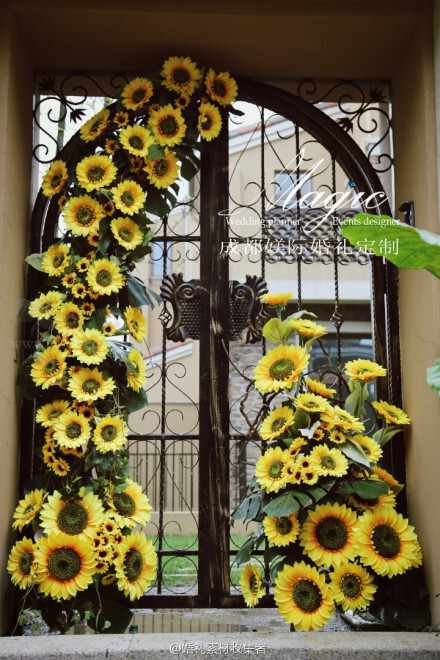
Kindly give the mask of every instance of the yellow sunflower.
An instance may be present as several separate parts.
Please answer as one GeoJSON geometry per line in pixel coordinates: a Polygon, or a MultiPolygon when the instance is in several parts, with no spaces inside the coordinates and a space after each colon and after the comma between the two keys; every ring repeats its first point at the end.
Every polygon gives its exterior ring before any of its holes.
{"type": "Polygon", "coordinates": [[[245,602],[247,607],[251,608],[258,604],[259,600],[265,595],[265,589],[264,591],[262,576],[259,569],[256,565],[248,564],[247,563],[241,572],[240,577],[240,584],[245,602]]]}
{"type": "Polygon", "coordinates": [[[69,402],[65,400],[55,400],[42,406],[37,410],[36,415],[36,421],[44,427],[50,428],[57,419],[64,413],[69,410],[70,406],[69,402]]]}
{"type": "MultiPolygon", "coordinates": [[[[122,104],[129,110],[136,110],[147,104],[153,94],[154,89],[151,81],[145,78],[137,77],[129,82],[124,88],[121,95],[122,104]]],[[[121,117],[127,113],[119,113],[119,119],[117,114],[115,120],[120,126],[123,125],[121,117]]]]}
{"type": "Polygon", "coordinates": [[[70,302],[66,302],[61,304],[54,317],[54,323],[57,330],[62,337],[70,336],[76,330],[82,327],[84,321],[84,317],[82,311],[75,303],[70,302]]]}
{"type": "Polygon", "coordinates": [[[113,119],[113,120],[117,125],[119,127],[123,127],[127,125],[129,120],[129,116],[127,112],[122,111],[117,113],[116,113],[113,119]]]}
{"type": "Polygon", "coordinates": [[[69,465],[64,459],[60,458],[60,459],[56,460],[49,466],[52,471],[58,476],[62,477],[67,475],[70,470],[70,466],[69,465]]]}
{"type": "Polygon", "coordinates": [[[130,218],[126,217],[121,217],[112,219],[110,226],[113,234],[119,244],[127,250],[132,250],[143,242],[143,235],[141,230],[137,224],[130,218]]]}
{"type": "Polygon", "coordinates": [[[66,368],[66,364],[63,353],[57,346],[50,346],[37,356],[34,361],[31,368],[31,376],[36,385],[40,386],[45,389],[61,380],[62,377],[66,368]]]}
{"type": "Polygon", "coordinates": [[[307,386],[310,391],[321,396],[326,396],[332,399],[337,390],[329,388],[323,383],[310,378],[306,378],[305,381],[307,386]]]}
{"type": "Polygon", "coordinates": [[[230,75],[228,72],[221,72],[216,74],[214,70],[210,68],[205,78],[205,83],[207,91],[213,100],[223,106],[233,103],[236,99],[238,91],[237,83],[230,75]]]}
{"type": "Polygon", "coordinates": [[[117,581],[116,574],[112,573],[113,574],[104,575],[101,581],[101,584],[105,586],[107,586],[112,584],[117,581]]]}
{"type": "Polygon", "coordinates": [[[357,518],[355,511],[342,504],[335,503],[331,504],[317,505],[314,510],[309,510],[300,535],[300,543],[311,560],[320,566],[338,566],[342,562],[354,559],[357,553],[355,542],[356,538],[354,530],[357,518]]]}
{"type": "Polygon", "coordinates": [[[288,321],[289,325],[293,328],[296,333],[301,336],[310,339],[315,339],[327,334],[325,326],[320,325],[312,321],[304,319],[289,319],[288,321]]]}
{"type": "Polygon", "coordinates": [[[91,433],[91,429],[89,423],[85,417],[72,410],[71,409],[59,416],[53,425],[54,433],[54,438],[61,447],[71,448],[75,448],[80,446],[86,444],[90,437],[91,433]]]}
{"type": "Polygon", "coordinates": [[[89,267],[87,277],[89,286],[100,295],[109,295],[118,292],[124,285],[124,278],[118,266],[113,261],[104,258],[94,261],[89,267]]]}
{"type": "Polygon", "coordinates": [[[372,463],[377,463],[380,459],[382,457],[383,451],[382,449],[376,441],[368,436],[360,435],[356,435],[351,438],[355,441],[360,445],[371,464],[372,463]]]}
{"type": "Polygon", "coordinates": [[[326,412],[329,408],[329,404],[327,400],[323,397],[319,395],[315,394],[311,392],[307,392],[297,396],[294,402],[297,407],[298,408],[309,413],[326,412]]]}
{"type": "Polygon", "coordinates": [[[111,189],[113,196],[113,201],[117,209],[130,216],[136,213],[141,209],[145,202],[145,194],[140,185],[132,180],[126,179],[111,189]]]}
{"type": "Polygon", "coordinates": [[[286,485],[287,480],[286,467],[290,462],[290,455],[288,450],[284,450],[279,447],[269,448],[258,460],[256,465],[255,472],[260,487],[266,489],[266,492],[277,492],[286,485]]]}
{"type": "Polygon", "coordinates": [[[35,572],[34,559],[36,545],[29,539],[25,536],[23,539],[15,543],[10,552],[7,565],[7,569],[11,576],[12,583],[22,589],[26,589],[34,583],[35,572]]]}
{"type": "Polygon", "coordinates": [[[61,275],[70,263],[69,246],[62,243],[60,244],[55,244],[49,247],[44,254],[43,257],[41,266],[43,271],[52,276],[57,276],[61,275]]]}
{"type": "Polygon", "coordinates": [[[145,386],[146,366],[141,353],[136,349],[132,349],[128,355],[129,364],[127,366],[127,382],[130,387],[137,392],[145,386]]]}
{"type": "Polygon", "coordinates": [[[107,108],[103,108],[82,126],[80,130],[80,135],[81,139],[87,142],[93,141],[102,134],[108,125],[110,112],[107,108]]]}
{"type": "Polygon", "coordinates": [[[41,526],[47,535],[53,532],[58,534],[62,533],[71,536],[91,539],[100,525],[104,515],[104,510],[101,500],[91,491],[86,494],[83,486],[80,490],[76,498],[64,501],[60,492],[56,491],[48,497],[40,512],[41,526]]]}
{"type": "Polygon", "coordinates": [[[159,109],[152,112],[149,120],[149,124],[152,130],[156,142],[161,146],[166,146],[170,147],[181,143],[186,131],[186,125],[182,116],[180,108],[175,108],[170,104],[164,106],[160,106],[159,109]]]}
{"type": "Polygon", "coordinates": [[[340,606],[344,611],[349,610],[353,612],[367,608],[374,599],[374,595],[378,586],[374,584],[372,575],[363,567],[355,563],[348,562],[342,564],[334,569],[330,576],[333,597],[336,604],[340,606]]]}
{"type": "Polygon", "coordinates": [[[379,414],[385,418],[387,422],[391,424],[402,425],[406,425],[411,423],[410,418],[405,414],[403,410],[386,402],[381,400],[380,402],[374,401],[373,400],[372,405],[379,414]]]}
{"type": "Polygon", "coordinates": [[[317,465],[318,471],[321,476],[329,476],[340,477],[346,474],[348,470],[348,462],[346,458],[338,448],[330,448],[325,444],[314,447],[310,453],[310,460],[317,465]]]}
{"type": "Polygon", "coordinates": [[[218,136],[221,130],[222,125],[222,121],[219,109],[211,103],[201,103],[199,110],[198,127],[201,138],[210,141],[218,136]]]}
{"type": "Polygon", "coordinates": [[[351,430],[361,432],[364,430],[364,425],[360,420],[335,404],[333,408],[329,408],[326,412],[321,415],[322,421],[327,422],[340,429],[345,430],[351,430]]]}
{"type": "Polygon", "coordinates": [[[406,520],[392,508],[378,508],[364,513],[359,519],[355,529],[357,554],[360,556],[360,560],[365,566],[370,567],[379,575],[391,577],[406,572],[417,558],[418,542],[414,529],[406,520]]]}
{"type": "Polygon", "coordinates": [[[114,336],[116,333],[116,329],[115,325],[111,322],[106,322],[102,328],[102,332],[107,336],[114,336]]]}
{"type": "Polygon", "coordinates": [[[120,547],[120,553],[114,562],[116,576],[118,589],[133,601],[141,597],[155,578],[157,562],[157,556],[151,541],[147,539],[143,533],[139,532],[134,532],[128,536],[120,547]]]}
{"type": "Polygon", "coordinates": [[[64,187],[68,176],[66,164],[63,160],[58,160],[53,162],[48,170],[43,177],[42,188],[43,194],[47,197],[51,197],[61,191],[64,187]]]}
{"type": "Polygon", "coordinates": [[[28,311],[30,316],[39,320],[48,319],[55,314],[56,311],[62,302],[64,297],[62,293],[55,291],[50,291],[45,294],[43,293],[37,298],[30,303],[28,311]]]}
{"type": "Polygon", "coordinates": [[[12,529],[18,529],[21,533],[24,526],[31,522],[39,512],[43,504],[46,497],[45,491],[41,489],[39,490],[34,490],[25,495],[24,499],[20,500],[18,505],[15,510],[13,515],[14,521],[12,525],[12,529]]]}
{"type": "Polygon", "coordinates": [[[263,526],[265,534],[269,542],[273,543],[276,546],[285,546],[296,541],[299,531],[300,525],[296,512],[289,515],[280,517],[274,516],[275,517],[266,516],[263,520],[263,526]]]}
{"type": "Polygon", "coordinates": [[[180,57],[172,56],[165,61],[161,70],[161,74],[164,79],[162,83],[168,90],[189,95],[192,95],[201,78],[201,73],[196,63],[192,62],[189,57],[180,57]]]}
{"type": "Polygon", "coordinates": [[[396,495],[404,488],[404,485],[399,483],[388,471],[384,469],[377,466],[373,466],[373,470],[376,476],[380,479],[386,482],[390,487],[393,493],[396,495]]]}
{"type": "Polygon", "coordinates": [[[35,557],[37,566],[35,582],[39,585],[39,591],[53,598],[53,599],[74,597],[78,591],[85,590],[93,582],[94,564],[94,558],[90,543],[85,539],[61,533],[53,532],[47,537],[40,537],[35,553],[35,557]]]}
{"type": "Polygon", "coordinates": [[[296,631],[317,629],[323,626],[333,616],[334,606],[332,595],[329,588],[325,581],[325,574],[320,574],[316,568],[308,565],[303,561],[290,566],[286,566],[278,574],[275,580],[274,597],[277,607],[281,615],[288,623],[293,624],[296,631]]]}
{"type": "Polygon", "coordinates": [[[88,329],[75,330],[70,342],[72,353],[79,361],[88,365],[93,364],[100,364],[106,357],[108,350],[108,344],[105,335],[97,329],[88,329]]]}
{"type": "Polygon", "coordinates": [[[116,141],[113,139],[107,139],[105,145],[105,150],[108,155],[112,156],[116,152],[117,144],[116,146],[116,141]]]}
{"type": "Polygon", "coordinates": [[[71,375],[68,385],[68,388],[74,398],[82,402],[92,402],[98,399],[104,398],[112,393],[115,387],[115,383],[112,377],[105,379],[102,373],[96,367],[92,369],[88,368],[80,368],[79,371],[71,375]]]}
{"type": "Polygon", "coordinates": [[[262,422],[259,433],[263,440],[270,440],[282,434],[294,421],[294,414],[292,410],[289,406],[283,406],[283,407],[272,410],[266,418],[262,422]]]}
{"type": "Polygon", "coordinates": [[[293,295],[291,291],[287,293],[271,294],[269,293],[262,295],[260,299],[264,302],[270,306],[285,306],[292,297],[293,295]]]}
{"type": "Polygon", "coordinates": [[[73,287],[74,284],[76,279],[76,273],[71,272],[73,273],[66,273],[62,278],[62,283],[65,287],[69,288],[73,287]]]}
{"type": "Polygon", "coordinates": [[[345,365],[344,373],[352,380],[369,381],[381,376],[385,376],[387,372],[382,366],[369,360],[363,359],[357,359],[347,362],[345,365]]]}
{"type": "MultiPolygon", "coordinates": [[[[349,505],[354,507],[359,511],[372,511],[379,507],[382,508],[394,508],[396,505],[396,499],[395,494],[391,491],[390,491],[375,498],[364,499],[354,493],[343,495],[349,505]]],[[[378,477],[369,477],[370,480],[378,479],[378,477]]]]}
{"type": "Polygon", "coordinates": [[[84,195],[76,197],[72,197],[66,205],[63,212],[63,218],[67,229],[71,231],[73,235],[83,236],[87,236],[97,230],[100,221],[105,215],[102,207],[99,202],[88,195],[84,195]]]}
{"type": "Polygon", "coordinates": [[[126,151],[135,156],[143,158],[147,156],[149,148],[154,143],[154,139],[148,129],[139,125],[135,124],[126,127],[121,130],[119,137],[121,144],[126,151]]]}
{"type": "Polygon", "coordinates": [[[174,153],[165,146],[163,158],[156,158],[148,159],[144,168],[143,169],[147,174],[149,181],[157,188],[167,188],[172,185],[179,175],[179,169],[178,160],[174,153]]]}
{"type": "Polygon", "coordinates": [[[65,195],[63,195],[59,197],[57,204],[60,211],[62,211],[64,207],[68,200],[68,197],[65,195]]]}
{"type": "Polygon", "coordinates": [[[91,316],[95,310],[95,305],[92,303],[87,301],[82,304],[81,309],[81,310],[85,316],[91,316]]]}
{"type": "Polygon", "coordinates": [[[286,388],[290,388],[293,383],[297,381],[298,377],[309,362],[310,356],[303,347],[281,344],[270,350],[259,362],[255,368],[254,372],[256,389],[263,393],[277,391],[286,388]]]}
{"type": "Polygon", "coordinates": [[[113,492],[109,494],[107,503],[109,508],[109,513],[120,527],[134,528],[137,524],[144,525],[150,520],[152,508],[147,497],[142,491],[141,486],[137,483],[130,479],[126,479],[127,486],[120,492],[113,492]]]}
{"type": "Polygon", "coordinates": [[[77,166],[76,171],[78,182],[88,192],[106,187],[113,181],[117,174],[117,168],[108,156],[103,155],[94,155],[83,158],[77,166]]]}
{"type": "Polygon", "coordinates": [[[88,292],[86,287],[85,285],[81,283],[76,283],[72,288],[72,293],[75,298],[77,298],[81,299],[85,298],[88,292]]]}
{"type": "Polygon", "coordinates": [[[313,465],[309,466],[311,467],[305,468],[301,468],[301,481],[309,485],[313,485],[317,483],[319,479],[320,474],[318,468],[313,465]]]}
{"type": "Polygon", "coordinates": [[[118,417],[112,417],[109,413],[97,424],[93,436],[93,441],[100,452],[105,453],[110,451],[114,452],[122,449],[126,441],[128,430],[123,419],[118,417]]]}
{"type": "Polygon", "coordinates": [[[347,436],[341,431],[336,429],[330,432],[329,440],[337,444],[342,444],[346,442],[347,440],[347,436]]]}

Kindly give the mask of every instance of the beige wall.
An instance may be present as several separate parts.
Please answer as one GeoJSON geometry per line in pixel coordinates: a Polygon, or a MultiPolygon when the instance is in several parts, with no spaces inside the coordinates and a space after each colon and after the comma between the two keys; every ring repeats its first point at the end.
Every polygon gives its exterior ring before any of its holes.
{"type": "MultiPolygon", "coordinates": [[[[0,518],[0,550],[2,610],[1,619],[4,631],[6,622],[4,568],[9,545],[10,516],[15,504],[17,463],[17,413],[14,395],[14,353],[9,342],[17,340],[16,311],[24,294],[22,262],[26,243],[30,145],[31,69],[148,70],[155,68],[166,55],[183,53],[222,69],[251,77],[269,78],[320,77],[391,78],[394,90],[397,202],[412,198],[416,201],[416,224],[438,231],[437,171],[433,85],[431,3],[397,0],[303,1],[270,3],[260,0],[225,1],[216,5],[217,15],[213,15],[210,2],[169,0],[148,4],[141,0],[127,0],[122,11],[120,1],[79,0],[73,8],[70,0],[27,0],[9,3],[3,0],[0,15],[0,263],[2,306],[0,317],[0,338],[2,370],[0,412],[3,427],[2,460],[0,470],[3,497],[0,518]],[[16,22],[9,20],[11,10],[16,22]]],[[[408,486],[411,516],[420,533],[432,597],[433,621],[440,622],[440,602],[434,595],[440,591],[440,512],[437,505],[440,461],[437,436],[440,425],[440,402],[426,386],[424,370],[440,353],[439,328],[439,284],[425,274],[408,272],[401,275],[401,312],[405,406],[415,421],[408,443],[408,486]]]]}

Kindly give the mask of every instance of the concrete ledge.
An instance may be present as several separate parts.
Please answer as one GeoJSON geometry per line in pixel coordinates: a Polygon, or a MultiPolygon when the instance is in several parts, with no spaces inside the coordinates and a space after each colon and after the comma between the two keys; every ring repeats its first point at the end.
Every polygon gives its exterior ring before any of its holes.
{"type": "Polygon", "coordinates": [[[257,657],[272,660],[375,660],[432,660],[440,658],[440,633],[350,632],[312,632],[308,633],[237,633],[230,635],[211,633],[159,633],[147,634],[14,637],[4,638],[0,646],[0,659],[11,660],[57,660],[61,657],[75,659],[148,660],[199,657],[257,657]]]}

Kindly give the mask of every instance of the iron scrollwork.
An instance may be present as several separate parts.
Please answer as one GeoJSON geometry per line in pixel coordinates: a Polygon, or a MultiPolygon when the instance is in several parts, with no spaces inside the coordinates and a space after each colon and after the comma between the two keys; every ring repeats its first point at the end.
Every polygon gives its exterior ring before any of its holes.
{"type": "Polygon", "coordinates": [[[245,331],[246,331],[245,343],[254,343],[261,340],[262,334],[261,328],[270,316],[263,310],[263,306],[260,299],[262,295],[268,292],[267,284],[262,277],[247,275],[245,284],[235,281],[230,282],[229,300],[230,302],[230,316],[229,339],[234,340],[242,339],[245,331]]]}
{"type": "MultiPolygon", "coordinates": [[[[200,318],[201,308],[200,304],[202,289],[199,280],[191,280],[185,283],[182,273],[173,273],[164,277],[161,287],[161,296],[164,301],[171,303],[173,309],[174,317],[172,325],[165,329],[166,337],[175,342],[182,342],[189,338],[196,339],[200,339],[200,318]]],[[[164,320],[169,319],[168,314],[164,320]]]]}

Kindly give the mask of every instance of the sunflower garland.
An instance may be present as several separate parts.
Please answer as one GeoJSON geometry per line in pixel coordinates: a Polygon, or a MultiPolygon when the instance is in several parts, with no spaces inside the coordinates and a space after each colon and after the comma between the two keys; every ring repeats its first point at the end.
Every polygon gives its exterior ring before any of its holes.
{"type": "MultiPolygon", "coordinates": [[[[359,359],[348,362],[344,368],[349,395],[343,408],[341,398],[334,400],[338,392],[331,385],[344,377],[340,372],[331,377],[327,366],[321,378],[312,378],[305,372],[309,364],[311,343],[325,332],[325,326],[301,318],[306,312],[297,313],[283,321],[282,316],[292,293],[262,296],[262,302],[277,315],[263,326],[263,336],[274,345],[254,368],[254,387],[261,395],[264,407],[258,416],[262,453],[255,466],[255,475],[249,486],[250,493],[232,515],[233,519],[243,518],[261,524],[261,529],[250,538],[238,553],[238,563],[245,563],[240,582],[245,603],[252,608],[258,601],[258,593],[273,587],[275,602],[282,617],[297,630],[315,630],[325,625],[335,612],[368,610],[381,621],[383,607],[394,607],[397,629],[420,626],[420,611],[411,599],[422,579],[417,571],[422,565],[422,552],[414,529],[396,509],[396,497],[403,487],[389,472],[380,466],[384,445],[411,420],[403,410],[383,400],[369,402],[377,415],[376,427],[371,436],[367,435],[365,405],[369,398],[376,379],[386,375],[386,370],[374,361],[359,359]],[[253,551],[265,539],[270,545],[264,554],[269,582],[254,575],[255,566],[248,563],[253,551]],[[386,583],[397,577],[403,580],[395,590],[386,583]],[[399,619],[403,601],[405,614],[399,619]]],[[[425,625],[429,623],[429,612],[424,608],[425,625]]]]}

